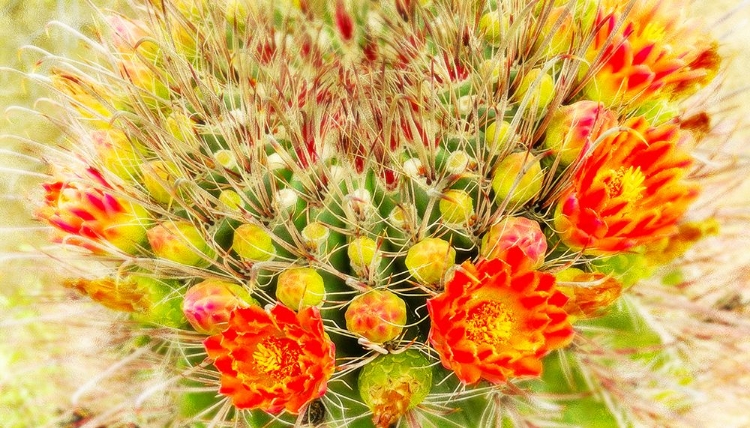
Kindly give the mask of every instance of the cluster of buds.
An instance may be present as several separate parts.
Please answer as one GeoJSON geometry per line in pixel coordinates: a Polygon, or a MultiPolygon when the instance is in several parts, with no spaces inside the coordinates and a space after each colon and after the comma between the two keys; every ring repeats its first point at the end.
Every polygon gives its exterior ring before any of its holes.
{"type": "Polygon", "coordinates": [[[648,114],[657,100],[674,106],[708,82],[719,65],[714,43],[691,44],[706,37],[672,15],[682,6],[673,0],[634,0],[627,9],[612,1],[571,0],[450,2],[341,0],[330,2],[159,0],[145,4],[138,18],[110,17],[100,36],[98,74],[53,71],[53,81],[82,134],[75,156],[88,164],[87,175],[50,183],[38,217],[53,227],[57,240],[91,250],[91,257],[115,253],[120,274],[164,279],[170,286],[139,285],[123,288],[125,281],[72,279],[69,284],[107,307],[131,313],[136,324],[169,326],[190,351],[168,353],[176,368],[206,358],[207,372],[185,381],[216,393],[185,424],[245,418],[261,423],[347,425],[354,420],[384,428],[400,422],[440,426],[446,421],[462,426],[503,424],[502,412],[474,412],[472,406],[496,405],[509,388],[524,388],[519,381],[542,376],[548,353],[563,352],[576,337],[575,324],[599,317],[627,290],[622,273],[605,267],[608,258],[661,248],[683,248],[696,241],[681,223],[699,188],[691,181],[690,130],[681,128],[679,117],[648,114]],[[445,401],[446,390],[455,391],[460,409],[445,401]],[[227,399],[236,411],[215,411],[227,399]]]}

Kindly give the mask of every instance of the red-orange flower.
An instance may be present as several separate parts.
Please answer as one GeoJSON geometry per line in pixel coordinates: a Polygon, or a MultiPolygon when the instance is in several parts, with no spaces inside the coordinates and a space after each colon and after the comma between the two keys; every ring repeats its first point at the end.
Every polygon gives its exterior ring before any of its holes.
{"type": "Polygon", "coordinates": [[[697,186],[686,183],[683,179],[692,163],[690,155],[677,147],[682,134],[675,124],[667,124],[652,129],[644,118],[633,118],[625,124],[629,129],[613,134],[602,141],[585,161],[560,199],[555,214],[555,227],[563,242],[571,248],[593,254],[614,253],[669,236],[676,231],[676,224],[698,193],[697,186]]]}
{"type": "Polygon", "coordinates": [[[267,311],[259,307],[237,308],[232,313],[226,330],[205,340],[204,345],[208,354],[221,374],[221,384],[220,393],[230,397],[235,407],[242,409],[259,409],[271,413],[278,413],[284,410],[297,415],[305,405],[324,394],[327,389],[327,382],[334,372],[335,364],[335,348],[324,332],[322,321],[318,308],[309,306],[297,313],[282,305],[278,304],[267,311]]]}
{"type": "Polygon", "coordinates": [[[455,372],[459,380],[470,385],[482,379],[495,383],[500,383],[511,377],[540,375],[542,368],[541,358],[550,351],[567,345],[573,337],[573,329],[563,308],[568,298],[555,289],[555,278],[550,274],[533,270],[533,262],[516,246],[507,251],[505,259],[481,260],[476,266],[467,261],[461,265],[440,295],[426,301],[432,324],[428,339],[440,356],[443,366],[455,372]]]}
{"type": "Polygon", "coordinates": [[[602,66],[594,75],[585,88],[586,95],[591,99],[604,102],[608,106],[630,103],[636,99],[640,102],[655,96],[661,91],[665,98],[678,98],[689,94],[693,88],[706,84],[716,74],[720,60],[716,43],[705,40],[705,34],[696,30],[697,23],[686,23],[685,17],[680,14],[683,3],[671,0],[637,0],[629,14],[624,13],[628,2],[606,1],[596,20],[597,33],[587,55],[589,61],[593,61],[601,52],[602,66]]]}
{"type": "Polygon", "coordinates": [[[148,222],[148,213],[145,208],[115,196],[116,192],[110,184],[106,182],[99,172],[93,169],[87,169],[85,177],[75,177],[70,180],[43,184],[46,191],[45,205],[37,211],[37,217],[55,227],[57,235],[55,239],[84,247],[98,252],[102,250],[96,242],[106,241],[123,251],[132,254],[136,253],[146,239],[146,226],[148,222]]]}

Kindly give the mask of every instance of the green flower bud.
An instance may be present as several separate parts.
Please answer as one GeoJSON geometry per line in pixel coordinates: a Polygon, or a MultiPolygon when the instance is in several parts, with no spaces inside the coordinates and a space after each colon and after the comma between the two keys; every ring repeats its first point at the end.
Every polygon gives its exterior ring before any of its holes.
{"type": "Polygon", "coordinates": [[[325,297],[325,290],[323,278],[312,268],[291,268],[284,271],[279,275],[277,284],[276,295],[277,299],[283,304],[291,309],[298,310],[310,306],[316,306],[320,305],[325,297]]]}
{"type": "Polygon", "coordinates": [[[401,417],[421,403],[428,395],[432,386],[432,369],[428,360],[417,350],[410,349],[400,353],[384,355],[377,358],[363,367],[358,378],[358,390],[364,402],[373,413],[373,424],[378,427],[388,427],[396,424],[401,417]]]}
{"type": "Polygon", "coordinates": [[[320,222],[311,222],[304,227],[301,232],[301,235],[304,240],[307,247],[318,253],[322,252],[326,249],[326,245],[330,234],[329,228],[324,224],[320,222]]]}
{"type": "Polygon", "coordinates": [[[214,157],[218,164],[224,168],[229,170],[238,171],[238,167],[236,158],[234,154],[231,150],[219,150],[214,153],[214,157]]]}
{"type": "Polygon", "coordinates": [[[192,266],[203,267],[208,266],[215,257],[215,252],[203,237],[200,231],[191,223],[187,221],[167,221],[147,231],[147,237],[153,251],[157,257],[192,266]]]}
{"type": "Polygon", "coordinates": [[[477,164],[475,159],[463,150],[456,150],[449,154],[446,160],[445,168],[448,173],[453,174],[461,174],[476,168],[477,164]]]}
{"type": "Polygon", "coordinates": [[[456,251],[451,246],[448,242],[438,238],[426,238],[414,245],[408,250],[405,261],[406,266],[410,274],[420,283],[424,285],[435,285],[440,283],[448,269],[455,264],[456,251]]]}
{"type": "Polygon", "coordinates": [[[188,327],[188,322],[182,311],[182,306],[184,295],[184,288],[179,288],[179,283],[172,281],[167,281],[141,275],[132,275],[127,278],[135,284],[134,288],[140,292],[144,297],[145,307],[132,315],[135,320],[143,323],[181,329],[188,327]]]}
{"type": "Polygon", "coordinates": [[[113,173],[124,180],[134,180],[140,172],[141,158],[139,154],[144,148],[132,144],[127,137],[122,131],[114,129],[108,129],[106,130],[98,130],[91,133],[91,136],[95,150],[106,168],[113,173]]]}
{"type": "Polygon", "coordinates": [[[233,239],[232,248],[238,255],[244,259],[255,261],[266,261],[271,259],[275,256],[276,252],[272,239],[268,232],[259,226],[252,224],[243,224],[235,230],[233,239]]]}
{"type": "Polygon", "coordinates": [[[482,34],[487,42],[492,45],[498,45],[502,40],[503,35],[507,33],[509,25],[507,20],[497,11],[491,11],[481,16],[479,23],[479,28],[480,34],[482,34]]]}

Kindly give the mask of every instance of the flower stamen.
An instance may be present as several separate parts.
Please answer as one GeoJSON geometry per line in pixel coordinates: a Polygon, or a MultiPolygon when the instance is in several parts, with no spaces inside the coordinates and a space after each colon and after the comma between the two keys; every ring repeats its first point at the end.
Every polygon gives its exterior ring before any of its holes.
{"type": "Polygon", "coordinates": [[[478,305],[469,311],[467,322],[467,337],[473,341],[497,346],[506,344],[514,330],[516,318],[503,303],[496,301],[486,301],[478,305]]]}

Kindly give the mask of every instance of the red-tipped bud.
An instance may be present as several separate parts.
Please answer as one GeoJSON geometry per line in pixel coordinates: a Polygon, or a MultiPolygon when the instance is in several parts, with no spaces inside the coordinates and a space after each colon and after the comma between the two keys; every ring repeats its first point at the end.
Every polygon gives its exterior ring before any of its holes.
{"type": "Polygon", "coordinates": [[[259,304],[250,295],[247,290],[240,285],[217,279],[208,279],[189,288],[185,295],[182,307],[183,312],[188,321],[197,332],[209,335],[219,333],[225,328],[233,310],[238,307],[242,308],[259,304]]]}

